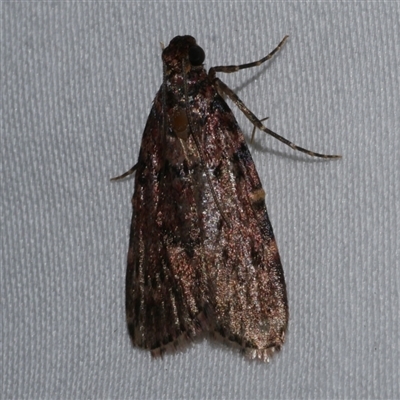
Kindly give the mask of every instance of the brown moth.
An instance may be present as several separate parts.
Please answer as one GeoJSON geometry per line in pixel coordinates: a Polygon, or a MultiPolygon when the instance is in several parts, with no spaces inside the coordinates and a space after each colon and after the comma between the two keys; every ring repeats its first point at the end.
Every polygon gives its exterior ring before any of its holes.
{"type": "Polygon", "coordinates": [[[283,345],[288,322],[288,307],[284,276],[276,243],[265,205],[265,193],[240,127],[222,96],[228,96],[257,128],[273,136],[293,148],[313,156],[328,158],[339,157],[314,153],[295,145],[268,129],[216,75],[217,71],[229,73],[259,65],[271,58],[283,44],[287,37],[268,55],[257,62],[237,66],[213,67],[207,73],[203,66],[205,55],[192,36],[176,36],[162,52],[164,80],[155,98],[143,135],[138,161],[128,172],[114,179],[120,179],[132,173],[136,173],[126,281],[126,314],[129,333],[134,345],[151,351],[154,357],[187,345],[192,339],[208,333],[242,349],[246,356],[268,361],[271,354],[283,345]]]}

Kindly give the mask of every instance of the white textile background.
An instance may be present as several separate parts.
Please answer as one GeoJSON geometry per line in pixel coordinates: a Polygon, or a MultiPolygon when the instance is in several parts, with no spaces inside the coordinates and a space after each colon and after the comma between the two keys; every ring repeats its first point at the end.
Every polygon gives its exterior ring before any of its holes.
{"type": "MultiPolygon", "coordinates": [[[[400,398],[400,327],[399,310],[400,270],[400,117],[400,7],[398,2],[180,2],[18,2],[1,4],[0,72],[1,102],[1,290],[0,397],[5,399],[124,398],[146,399],[379,398],[400,398]],[[249,362],[233,349],[204,340],[175,355],[153,361],[148,353],[131,347],[126,329],[124,310],[124,280],[134,179],[112,184],[108,179],[125,171],[136,162],[142,134],[151,103],[162,81],[160,40],[167,45],[175,35],[192,34],[206,53],[206,67],[254,61],[268,53],[287,33],[291,37],[276,58],[262,67],[220,76],[260,118],[268,116],[267,126],[297,144],[316,151],[343,154],[341,161],[319,161],[297,152],[258,131],[250,147],[267,195],[267,206],[278,242],[288,288],[290,320],[286,344],[269,364],[249,362]]],[[[233,111],[248,138],[253,127],[232,104],[233,111]]]]}

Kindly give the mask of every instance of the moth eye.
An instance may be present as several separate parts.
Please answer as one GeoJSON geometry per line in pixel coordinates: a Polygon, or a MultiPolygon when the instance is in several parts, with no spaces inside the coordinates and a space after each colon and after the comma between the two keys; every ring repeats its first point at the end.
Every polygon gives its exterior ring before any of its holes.
{"type": "Polygon", "coordinates": [[[188,55],[190,63],[194,66],[198,66],[202,64],[205,58],[205,54],[203,49],[199,46],[197,45],[190,47],[188,55]]]}

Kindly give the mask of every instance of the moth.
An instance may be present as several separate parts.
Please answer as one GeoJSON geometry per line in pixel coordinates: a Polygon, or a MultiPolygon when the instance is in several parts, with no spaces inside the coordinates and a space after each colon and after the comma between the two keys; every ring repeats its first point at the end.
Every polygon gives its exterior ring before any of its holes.
{"type": "Polygon", "coordinates": [[[260,65],[271,58],[286,41],[287,35],[272,52],[258,61],[241,65],[212,67],[207,74],[203,65],[205,53],[192,36],[176,36],[162,52],[164,80],[154,100],[143,135],[138,161],[130,170],[115,179],[121,179],[135,172],[135,188],[132,200],[133,209],[126,276],[126,317],[129,334],[134,346],[150,350],[154,357],[183,347],[196,338],[208,334],[240,348],[248,358],[268,361],[270,356],[283,345],[288,324],[288,306],[284,275],[275,239],[265,204],[265,194],[242,132],[224,97],[230,98],[240,109],[255,127],[273,136],[293,148],[313,156],[328,158],[339,157],[315,153],[297,146],[268,129],[216,75],[217,72],[230,73],[260,65]]]}

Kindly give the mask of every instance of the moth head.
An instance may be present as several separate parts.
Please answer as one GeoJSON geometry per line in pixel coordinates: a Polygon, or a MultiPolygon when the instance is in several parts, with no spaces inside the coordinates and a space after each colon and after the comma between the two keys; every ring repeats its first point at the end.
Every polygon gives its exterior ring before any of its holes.
{"type": "Polygon", "coordinates": [[[169,45],[163,50],[162,57],[164,64],[165,64],[167,73],[182,73],[184,67],[187,72],[193,68],[199,67],[202,68],[205,57],[204,50],[196,44],[196,40],[191,36],[177,36],[172,39],[169,45]]]}

